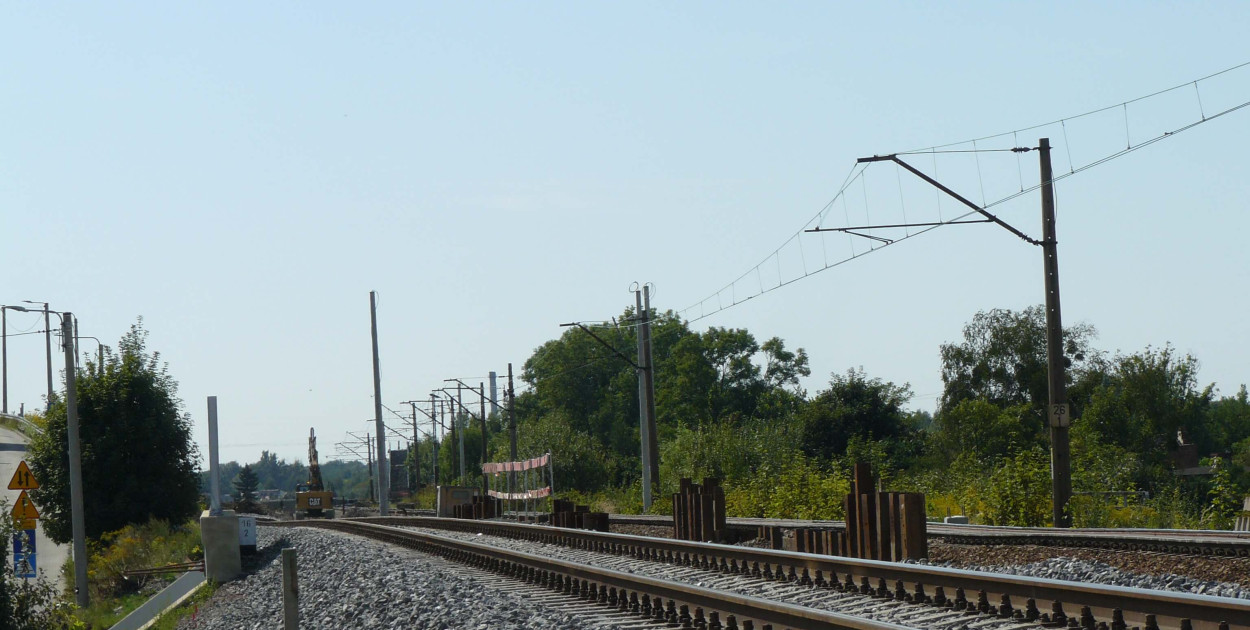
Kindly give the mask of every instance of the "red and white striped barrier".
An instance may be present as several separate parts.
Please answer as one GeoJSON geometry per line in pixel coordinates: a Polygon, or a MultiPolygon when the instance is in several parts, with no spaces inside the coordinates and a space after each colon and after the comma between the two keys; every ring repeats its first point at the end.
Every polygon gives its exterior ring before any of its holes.
{"type": "Polygon", "coordinates": [[[483,472],[487,474],[499,474],[505,472],[522,472],[528,470],[547,467],[550,462],[550,452],[541,456],[527,460],[512,462],[502,462],[486,463],[482,465],[483,472]]]}
{"type": "MultiPolygon", "coordinates": [[[[537,457],[520,461],[482,463],[482,470],[492,485],[501,485],[501,490],[487,489],[487,495],[501,500],[530,502],[553,496],[553,469],[550,452],[537,457]],[[515,484],[521,488],[511,486],[515,484]]],[[[539,506],[524,505],[523,509],[527,512],[539,506]]]]}

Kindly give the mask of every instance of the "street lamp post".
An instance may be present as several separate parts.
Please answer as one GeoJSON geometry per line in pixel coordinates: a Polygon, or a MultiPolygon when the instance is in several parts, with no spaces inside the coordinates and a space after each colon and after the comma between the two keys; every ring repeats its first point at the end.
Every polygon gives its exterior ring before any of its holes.
{"type": "Polygon", "coordinates": [[[2,390],[2,403],[0,403],[0,413],[8,414],[7,375],[7,310],[11,307],[0,305],[0,390],[2,390]]]}
{"type": "Polygon", "coordinates": [[[50,317],[49,303],[27,300],[23,300],[24,303],[37,305],[41,305],[45,321],[46,368],[47,376],[47,398],[46,409],[50,409],[53,392],[53,376],[51,346],[51,340],[50,317]]]}
{"type": "MultiPolygon", "coordinates": [[[[37,312],[25,307],[14,305],[0,305],[0,390],[2,390],[0,408],[3,413],[8,413],[7,379],[7,311],[12,310],[20,312],[37,312]]],[[[49,380],[48,385],[48,399],[50,403],[52,391],[50,353],[50,346],[49,344],[48,365],[49,380]]],[[[47,319],[45,314],[45,328],[47,328],[47,319]]],[[[43,303],[46,310],[47,304],[43,303]]]]}

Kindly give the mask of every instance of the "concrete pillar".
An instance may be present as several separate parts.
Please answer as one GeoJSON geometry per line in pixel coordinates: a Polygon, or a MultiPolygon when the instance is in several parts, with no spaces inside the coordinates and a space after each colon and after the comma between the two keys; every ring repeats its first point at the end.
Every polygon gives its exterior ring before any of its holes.
{"type": "Polygon", "coordinates": [[[205,566],[205,574],[209,579],[219,582],[226,582],[234,579],[242,573],[239,537],[239,525],[237,516],[233,510],[223,510],[221,516],[214,516],[206,509],[200,519],[205,566]]]}

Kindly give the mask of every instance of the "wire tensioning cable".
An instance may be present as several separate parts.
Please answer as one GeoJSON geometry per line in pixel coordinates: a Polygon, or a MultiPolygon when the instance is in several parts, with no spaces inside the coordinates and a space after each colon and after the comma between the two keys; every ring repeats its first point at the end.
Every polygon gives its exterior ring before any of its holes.
{"type": "MultiPolygon", "coordinates": [[[[888,239],[864,233],[855,234],[875,240],[865,252],[856,252],[852,244],[851,255],[830,264],[826,259],[824,266],[814,270],[805,269],[803,273],[788,279],[779,276],[777,284],[765,287],[762,281],[761,268],[771,261],[776,261],[780,270],[780,252],[816,222],[818,232],[825,215],[841,197],[848,224],[850,223],[845,194],[848,187],[857,179],[864,181],[867,165],[856,164],[851,169],[843,183],[834,196],[815,216],[761,261],[728,284],[694,304],[678,311],[689,322],[695,322],[810,276],[843,264],[889,245],[916,237],[937,228],[960,222],[977,211],[966,212],[952,219],[938,222],[896,239],[888,239]],[[757,292],[741,297],[737,294],[737,284],[754,272],[760,284],[757,292]],[[721,297],[728,290],[732,298],[726,306],[721,297]],[[717,300],[716,308],[708,310],[706,304],[713,299],[717,300]]],[[[1246,62],[1195,80],[1127,101],[1047,123],[957,143],[952,143],[892,154],[936,153],[942,148],[1007,136],[1056,124],[1061,125],[1065,136],[1065,149],[1069,146],[1067,139],[1066,121],[1103,112],[1176,90],[1250,65],[1246,62]]],[[[1200,106],[1200,119],[1155,136],[1102,157],[1080,167],[1072,165],[1070,147],[1068,151],[1070,169],[1068,173],[1053,177],[1051,181],[1055,182],[1149,146],[1161,140],[1180,134],[1197,126],[1250,106],[1250,100],[1208,116],[1200,106]]],[[[1046,184],[1042,182],[990,202],[984,202],[980,210],[986,210],[1037,190],[1046,184]]],[[[863,183],[865,212],[869,209],[866,183],[863,183]]],[[[1001,151],[1021,152],[1019,146],[1001,151]]],[[[1127,116],[1124,121],[1128,138],[1127,116]]]]}

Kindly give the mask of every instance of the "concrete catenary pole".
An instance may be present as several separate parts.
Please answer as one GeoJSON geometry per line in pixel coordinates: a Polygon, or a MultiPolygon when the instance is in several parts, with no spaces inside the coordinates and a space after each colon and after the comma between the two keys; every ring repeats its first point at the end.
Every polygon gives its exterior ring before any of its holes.
{"type": "Polygon", "coordinates": [[[71,496],[71,524],[73,540],[73,557],[75,565],[75,585],[76,601],[81,609],[89,606],[89,593],[87,576],[88,560],[85,537],[85,522],[81,460],[81,449],[76,396],[76,373],[74,365],[75,355],[73,333],[73,315],[67,312],[62,314],[62,340],[64,348],[66,376],[66,398],[69,465],[71,496]]]}
{"type": "Polygon", "coordinates": [[[517,433],[517,429],[515,409],[515,396],[512,364],[508,363],[508,381],[506,394],[508,407],[507,410],[509,417],[509,433],[510,447],[509,456],[511,461],[517,461],[518,456],[517,433]]]}
{"type": "Polygon", "coordinates": [[[649,511],[652,503],[652,455],[649,435],[650,435],[649,409],[645,374],[647,370],[644,346],[645,342],[643,330],[643,310],[642,291],[638,289],[635,293],[636,301],[636,318],[639,323],[635,330],[637,345],[638,367],[637,371],[638,395],[640,414],[640,447],[642,470],[642,494],[644,511],[649,511]]]}
{"type": "Polygon", "coordinates": [[[1071,526],[1071,516],[1066,509],[1072,493],[1071,483],[1069,431],[1070,417],[1067,404],[1057,253],[1054,192],[1049,138],[1040,138],[1039,143],[1043,232],[1042,247],[1044,256],[1046,325],[1048,369],[1048,421],[1051,439],[1053,518],[1055,527],[1065,528],[1071,526]]]}
{"type": "Polygon", "coordinates": [[[497,381],[497,373],[494,371],[489,371],[490,412],[493,417],[498,414],[497,381]]]}
{"type": "MultiPolygon", "coordinates": [[[[45,322],[46,365],[47,367],[47,402],[46,409],[50,409],[54,389],[53,378],[50,323],[49,314],[49,306],[46,302],[42,304],[45,322]]],[[[72,353],[72,335],[70,336],[72,353]]]]}
{"type": "Polygon", "coordinates": [[[455,408],[460,412],[458,416],[453,413],[453,424],[456,425],[459,435],[459,442],[458,446],[459,454],[459,485],[466,485],[466,470],[465,461],[464,438],[465,430],[467,427],[467,414],[462,402],[462,392],[463,386],[457,383],[457,395],[455,403],[455,408]],[[465,417],[465,424],[461,426],[458,420],[461,417],[465,417]]]}
{"type": "MultiPolygon", "coordinates": [[[[485,409],[486,410],[485,388],[484,383],[479,383],[479,395],[480,403],[479,418],[482,437],[482,446],[481,463],[484,464],[488,462],[488,440],[485,409]]],[[[483,488],[483,497],[488,496],[488,484],[487,475],[483,472],[482,482],[483,488]]]]}
{"type": "Polygon", "coordinates": [[[0,390],[2,390],[2,407],[0,407],[0,412],[7,414],[8,410],[7,375],[7,309],[0,307],[0,390]]]}
{"type": "Polygon", "coordinates": [[[413,463],[410,470],[414,471],[409,474],[410,484],[410,491],[414,499],[421,484],[420,471],[418,426],[417,401],[409,401],[411,408],[413,442],[411,450],[413,459],[413,463]]]}
{"type": "Polygon", "coordinates": [[[375,415],[375,425],[377,445],[376,450],[379,516],[387,516],[389,511],[388,501],[389,487],[386,462],[385,443],[386,432],[383,422],[380,386],[380,374],[376,309],[376,291],[370,291],[370,308],[372,343],[373,380],[375,415]]]}
{"type": "MultiPolygon", "coordinates": [[[[447,398],[443,401],[446,411],[446,421],[448,424],[447,430],[451,432],[447,439],[452,442],[448,456],[449,466],[449,473],[455,479],[457,468],[457,451],[456,447],[457,437],[457,428],[455,420],[455,401],[450,395],[445,392],[444,393],[447,398]]],[[[452,480],[448,480],[454,485],[458,485],[458,480],[452,480]]]]}
{"type": "Polygon", "coordinates": [[[369,501],[375,500],[375,471],[373,463],[373,447],[372,436],[366,432],[366,437],[365,442],[367,454],[367,469],[369,472],[369,501]]]}
{"type": "Polygon", "coordinates": [[[431,412],[435,419],[431,430],[433,444],[432,463],[432,477],[434,486],[437,488],[439,481],[439,441],[441,434],[442,417],[441,406],[433,393],[431,395],[431,412]]]}
{"type": "Polygon", "coordinates": [[[217,396],[208,396],[207,401],[209,440],[210,490],[210,516],[222,516],[218,436],[218,419],[217,396]]]}
{"type": "MultiPolygon", "coordinates": [[[[515,402],[515,396],[513,376],[513,367],[511,363],[508,363],[508,371],[507,396],[508,404],[510,449],[509,453],[510,461],[514,462],[518,460],[517,427],[516,423],[515,402]]],[[[515,472],[511,472],[509,476],[509,492],[515,492],[515,472]]]]}
{"type": "Polygon", "coordinates": [[[651,330],[651,324],[650,285],[643,285],[643,320],[642,331],[644,338],[645,364],[646,368],[644,375],[646,389],[648,416],[648,437],[651,456],[651,481],[654,487],[660,486],[659,468],[660,464],[654,382],[653,344],[651,330]]]}

